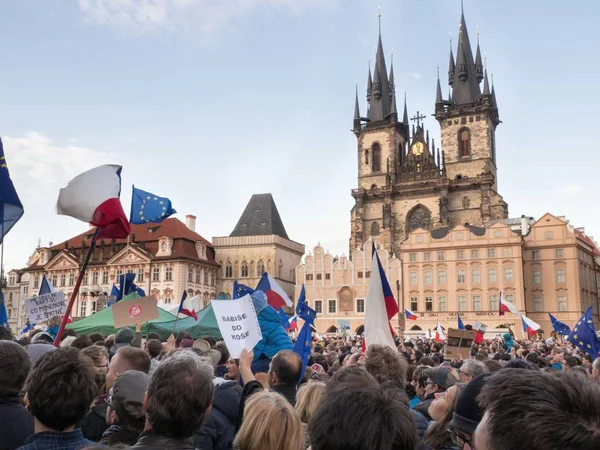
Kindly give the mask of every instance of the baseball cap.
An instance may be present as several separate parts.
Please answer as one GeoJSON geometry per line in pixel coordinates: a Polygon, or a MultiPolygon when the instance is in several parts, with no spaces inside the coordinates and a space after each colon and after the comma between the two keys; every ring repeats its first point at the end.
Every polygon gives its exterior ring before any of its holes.
{"type": "Polygon", "coordinates": [[[424,376],[431,379],[435,384],[444,389],[447,389],[455,384],[459,379],[458,373],[452,367],[446,366],[439,366],[439,367],[424,369],[423,374],[424,376]]]}
{"type": "Polygon", "coordinates": [[[143,419],[145,415],[143,407],[145,393],[148,387],[149,376],[141,371],[130,370],[122,373],[117,377],[111,390],[110,399],[110,406],[118,414],[120,419],[125,421],[132,420],[137,421],[143,419]]]}

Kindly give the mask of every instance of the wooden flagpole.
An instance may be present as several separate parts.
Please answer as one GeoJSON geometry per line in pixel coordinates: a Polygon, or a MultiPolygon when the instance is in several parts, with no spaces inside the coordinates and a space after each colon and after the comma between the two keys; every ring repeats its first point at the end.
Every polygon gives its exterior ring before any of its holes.
{"type": "Polygon", "coordinates": [[[96,242],[100,228],[96,227],[92,240],[83,264],[79,274],[78,279],[75,286],[65,313],[58,332],[53,345],[57,348],[60,344],[63,333],[71,313],[74,303],[79,291],[82,281],[84,275],[95,247],[96,242]]]}

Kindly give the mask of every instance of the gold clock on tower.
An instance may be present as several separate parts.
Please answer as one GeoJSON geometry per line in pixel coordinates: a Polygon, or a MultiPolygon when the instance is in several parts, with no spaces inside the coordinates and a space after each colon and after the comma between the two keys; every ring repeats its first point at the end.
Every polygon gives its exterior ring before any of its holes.
{"type": "Polygon", "coordinates": [[[411,148],[412,152],[415,156],[419,156],[423,154],[424,150],[424,144],[421,142],[417,142],[413,144],[411,148]]]}

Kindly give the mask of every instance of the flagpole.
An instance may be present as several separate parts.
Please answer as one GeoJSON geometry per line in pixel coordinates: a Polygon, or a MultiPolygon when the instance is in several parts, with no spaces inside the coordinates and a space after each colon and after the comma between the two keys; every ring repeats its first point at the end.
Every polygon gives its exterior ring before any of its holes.
{"type": "Polygon", "coordinates": [[[177,312],[176,319],[174,322],[173,328],[172,331],[171,335],[172,334],[173,336],[176,328],[177,321],[178,323],[179,312],[177,312]]]}
{"type": "Polygon", "coordinates": [[[83,277],[88,265],[95,247],[96,242],[100,228],[96,227],[92,240],[83,264],[79,274],[77,282],[75,286],[65,313],[58,332],[54,342],[54,346],[58,347],[61,341],[62,335],[63,333],[71,313],[74,303],[75,299],[79,292],[83,277]]]}

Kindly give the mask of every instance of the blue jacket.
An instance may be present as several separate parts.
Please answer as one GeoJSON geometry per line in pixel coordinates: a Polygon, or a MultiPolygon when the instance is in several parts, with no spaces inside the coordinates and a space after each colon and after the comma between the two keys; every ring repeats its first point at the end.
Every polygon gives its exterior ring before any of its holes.
{"type": "Polygon", "coordinates": [[[267,304],[266,296],[262,291],[258,291],[251,295],[257,313],[262,335],[262,339],[258,342],[254,348],[254,363],[262,359],[270,359],[277,353],[282,350],[293,350],[293,344],[286,330],[283,328],[280,316],[272,307],[267,304]]]}

